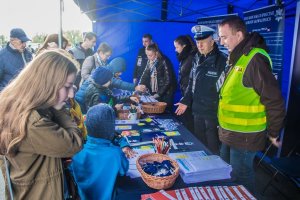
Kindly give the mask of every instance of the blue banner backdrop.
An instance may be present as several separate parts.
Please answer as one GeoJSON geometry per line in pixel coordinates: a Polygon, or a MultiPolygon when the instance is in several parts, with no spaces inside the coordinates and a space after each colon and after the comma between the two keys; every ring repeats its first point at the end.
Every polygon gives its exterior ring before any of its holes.
{"type": "Polygon", "coordinates": [[[261,34],[264,38],[269,49],[269,54],[272,60],[273,64],[273,73],[281,85],[283,65],[284,32],[284,28],[285,12],[283,7],[278,5],[274,5],[266,7],[250,11],[244,12],[244,20],[246,24],[248,32],[257,32],[261,34]]]}

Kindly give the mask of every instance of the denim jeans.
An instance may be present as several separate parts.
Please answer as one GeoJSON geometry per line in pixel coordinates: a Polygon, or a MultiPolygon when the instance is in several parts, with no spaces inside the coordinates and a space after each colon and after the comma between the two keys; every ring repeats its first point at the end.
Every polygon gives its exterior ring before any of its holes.
{"type": "Polygon", "coordinates": [[[231,174],[234,181],[239,184],[243,185],[253,194],[255,194],[254,184],[255,184],[254,170],[253,166],[254,158],[257,152],[255,151],[251,151],[243,149],[239,149],[231,147],[222,143],[220,153],[221,158],[226,161],[226,162],[231,164],[233,170],[231,174]]]}

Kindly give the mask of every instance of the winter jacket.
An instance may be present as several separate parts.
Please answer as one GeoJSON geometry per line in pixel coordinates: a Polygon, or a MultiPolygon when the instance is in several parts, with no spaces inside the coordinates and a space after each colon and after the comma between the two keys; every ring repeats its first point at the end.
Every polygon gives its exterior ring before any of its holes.
{"type": "MultiPolygon", "coordinates": [[[[82,68],[81,74],[83,79],[84,80],[88,79],[93,70],[97,67],[105,67],[110,70],[111,70],[111,66],[107,65],[107,63],[101,62],[96,58],[97,56],[95,53],[93,56],[89,56],[84,62],[82,68]]],[[[116,88],[124,90],[134,91],[135,89],[135,85],[132,83],[126,82],[120,79],[114,78],[113,78],[110,86],[111,90],[112,88],[116,88]]]]}
{"type": "Polygon", "coordinates": [[[83,80],[84,80],[88,79],[93,70],[97,67],[104,66],[108,65],[107,64],[106,62],[101,61],[97,52],[94,55],[90,56],[87,57],[84,61],[82,65],[81,75],[83,80]]]}
{"type": "Polygon", "coordinates": [[[119,146],[115,146],[111,141],[100,138],[97,138],[88,136],[84,149],[77,154],[72,158],[72,162],[70,168],[73,173],[75,181],[77,182],[80,196],[82,200],[108,200],[112,199],[113,192],[116,180],[119,175],[123,176],[127,172],[129,167],[129,163],[127,159],[119,146]]]}
{"type": "MultiPolygon", "coordinates": [[[[158,101],[165,102],[170,106],[172,105],[173,95],[173,94],[176,89],[176,79],[173,68],[172,67],[170,63],[164,58],[160,58],[156,67],[157,73],[157,80],[158,90],[157,94],[159,95],[158,101]]],[[[150,64],[149,61],[144,71],[139,83],[140,84],[145,85],[151,92],[151,79],[150,64]]],[[[155,93],[151,93],[152,96],[155,93]]]]}
{"type": "Polygon", "coordinates": [[[91,49],[87,49],[87,50],[83,48],[82,48],[81,44],[83,43],[79,43],[75,45],[75,47],[70,50],[69,51],[80,64],[80,70],[81,68],[81,67],[84,61],[88,56],[92,56],[93,54],[93,50],[91,49]]]}
{"type": "Polygon", "coordinates": [[[135,85],[132,83],[124,81],[118,78],[113,77],[112,80],[111,85],[108,87],[111,89],[115,88],[125,90],[131,91],[135,91],[135,85]]]}
{"type": "Polygon", "coordinates": [[[180,54],[177,54],[177,58],[180,63],[179,64],[179,84],[181,95],[184,96],[185,91],[188,85],[190,72],[192,68],[193,64],[193,60],[196,53],[186,46],[182,51],[180,54]]]}
{"type": "Polygon", "coordinates": [[[23,69],[26,64],[32,60],[32,54],[25,48],[24,52],[23,53],[26,63],[24,63],[24,61],[22,57],[22,53],[15,49],[11,48],[10,43],[8,43],[7,46],[0,51],[0,91],[15,77],[17,76],[19,72],[23,69]]]}
{"type": "Polygon", "coordinates": [[[139,80],[141,77],[146,67],[148,60],[148,58],[145,52],[145,47],[141,48],[140,48],[137,56],[136,63],[134,69],[133,78],[135,78],[139,80]]]}
{"type": "MultiPolygon", "coordinates": [[[[63,173],[62,158],[74,156],[73,155],[82,149],[83,141],[82,135],[75,122],[71,120],[70,113],[66,110],[62,110],[58,111],[53,109],[47,109],[45,110],[40,110],[32,111],[29,117],[27,125],[27,134],[20,144],[14,156],[7,156],[10,166],[10,175],[13,191],[14,199],[25,199],[38,200],[43,199],[54,200],[63,199],[64,191],[63,182],[64,184],[63,173]]],[[[3,165],[1,170],[5,172],[3,165]]],[[[9,196],[7,192],[7,200],[9,196]]]]}
{"type": "Polygon", "coordinates": [[[193,62],[193,67],[191,71],[188,86],[183,97],[180,102],[188,106],[191,106],[193,114],[208,119],[217,119],[217,113],[219,94],[216,88],[216,83],[220,76],[222,72],[224,72],[226,64],[227,56],[219,50],[217,45],[215,44],[213,49],[206,57],[198,52],[195,56],[193,62]]]}
{"type": "MultiPolygon", "coordinates": [[[[261,54],[256,54],[249,63],[243,77],[243,86],[253,88],[260,97],[261,103],[265,106],[267,118],[267,134],[273,137],[277,137],[283,125],[285,114],[284,103],[277,81],[272,73],[271,65],[267,57],[261,54]]],[[[221,128],[219,131],[219,137],[222,142],[232,147],[254,151],[262,150],[265,146],[266,138],[266,131],[248,134],[244,134],[226,130],[221,128]]],[[[243,54],[247,55],[253,47],[261,48],[267,51],[267,48],[264,39],[257,33],[253,33],[246,36],[246,38],[237,45],[231,53],[229,57],[229,72],[243,54]]]]}
{"type": "Polygon", "coordinates": [[[80,104],[81,110],[83,114],[87,113],[88,109],[91,107],[100,103],[104,103],[109,104],[113,107],[115,104],[119,103],[123,103],[129,101],[130,94],[129,96],[114,96],[114,95],[110,89],[97,85],[90,77],[88,80],[84,81],[84,82],[79,89],[75,96],[75,100],[80,104]]]}

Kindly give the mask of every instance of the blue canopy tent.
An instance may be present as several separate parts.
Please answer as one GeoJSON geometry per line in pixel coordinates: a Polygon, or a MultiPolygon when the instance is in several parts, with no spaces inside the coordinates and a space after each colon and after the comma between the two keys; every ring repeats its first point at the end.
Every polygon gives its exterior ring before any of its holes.
{"type": "MultiPolygon", "coordinates": [[[[191,27],[197,23],[197,18],[235,13],[242,17],[243,12],[260,8],[275,4],[282,4],[285,9],[284,54],[284,60],[281,84],[282,93],[285,99],[287,99],[289,89],[291,60],[293,40],[297,2],[296,0],[287,0],[283,2],[280,0],[212,0],[207,1],[199,0],[106,0],[73,0],[80,7],[81,11],[89,17],[93,23],[93,31],[98,35],[97,43],[106,42],[112,46],[113,50],[112,58],[120,56],[126,59],[127,63],[127,70],[122,76],[123,79],[131,82],[132,78],[135,61],[138,51],[138,49],[142,47],[141,40],[143,34],[150,33],[161,50],[172,62],[176,72],[178,71],[178,63],[173,44],[174,39],[178,36],[184,34],[191,34],[191,27]]],[[[179,94],[177,93],[175,101],[179,99],[179,94]]]]}
{"type": "MultiPolygon", "coordinates": [[[[127,62],[127,70],[123,76],[123,80],[132,81],[133,68],[138,50],[142,45],[141,40],[143,33],[151,33],[154,41],[158,43],[160,49],[172,62],[176,72],[178,68],[178,62],[176,58],[173,42],[176,37],[183,34],[191,34],[191,27],[196,24],[197,18],[210,16],[221,15],[232,13],[238,13],[241,17],[243,12],[271,5],[281,1],[265,0],[212,0],[208,1],[198,0],[190,1],[182,0],[73,0],[80,7],[81,11],[89,17],[93,23],[93,31],[98,35],[97,44],[104,41],[111,45],[113,49],[112,57],[120,56],[125,58],[127,62]]],[[[288,88],[292,40],[286,38],[293,38],[293,34],[296,9],[296,0],[288,0],[283,3],[286,13],[285,22],[284,61],[282,81],[282,89],[283,95],[286,99],[288,88]]]]}

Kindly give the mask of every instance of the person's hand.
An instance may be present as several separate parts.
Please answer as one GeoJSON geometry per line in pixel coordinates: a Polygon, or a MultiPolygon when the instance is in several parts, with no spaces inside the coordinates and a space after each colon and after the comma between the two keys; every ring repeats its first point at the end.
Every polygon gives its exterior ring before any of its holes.
{"type": "Polygon", "coordinates": [[[278,141],[278,137],[276,137],[268,136],[270,141],[275,147],[279,148],[281,145],[282,144],[281,141],[278,141]]]}
{"type": "Polygon", "coordinates": [[[135,91],[144,92],[145,92],[147,88],[146,87],[145,85],[138,85],[135,87],[135,91]]]}
{"type": "Polygon", "coordinates": [[[136,103],[139,103],[139,99],[135,96],[131,96],[130,99],[132,101],[136,103]]]}
{"type": "Polygon", "coordinates": [[[137,153],[130,148],[131,147],[125,146],[127,147],[123,147],[122,150],[127,158],[133,158],[137,153]]]}
{"type": "Polygon", "coordinates": [[[123,104],[116,104],[115,107],[117,111],[121,110],[123,108],[123,104]]]}
{"type": "Polygon", "coordinates": [[[177,103],[173,105],[178,106],[175,112],[175,114],[180,115],[181,115],[186,111],[187,107],[187,105],[181,103],[177,103]]]}

